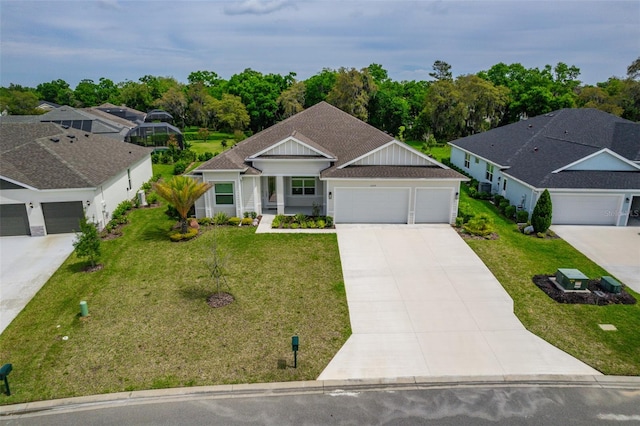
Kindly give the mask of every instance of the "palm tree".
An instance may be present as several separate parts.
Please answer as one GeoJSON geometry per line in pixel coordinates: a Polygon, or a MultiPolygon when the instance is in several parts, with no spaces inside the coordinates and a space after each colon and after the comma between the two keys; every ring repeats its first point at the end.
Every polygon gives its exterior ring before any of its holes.
{"type": "Polygon", "coordinates": [[[166,201],[176,209],[181,218],[181,234],[187,233],[188,227],[187,216],[190,209],[200,197],[212,187],[211,183],[199,182],[190,177],[184,176],[176,176],[167,182],[158,182],[154,184],[154,189],[160,197],[166,201]]]}

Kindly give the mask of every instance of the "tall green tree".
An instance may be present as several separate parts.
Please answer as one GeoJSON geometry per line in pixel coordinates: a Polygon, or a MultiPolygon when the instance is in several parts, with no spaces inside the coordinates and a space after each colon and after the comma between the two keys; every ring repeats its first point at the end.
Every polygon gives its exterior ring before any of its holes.
{"type": "Polygon", "coordinates": [[[57,79],[47,83],[42,83],[37,86],[36,90],[40,95],[41,100],[52,102],[61,105],[67,105],[72,106],[75,104],[74,99],[74,95],[72,90],[67,82],[61,79],[57,79]]]}
{"type": "Polygon", "coordinates": [[[375,94],[377,87],[367,68],[365,68],[359,71],[354,68],[349,69],[345,68],[339,68],[335,84],[330,92],[327,96],[326,101],[335,106],[361,120],[368,121],[368,106],[371,96],[375,94]]]}
{"type": "Polygon", "coordinates": [[[76,101],[76,105],[80,107],[88,107],[95,106],[99,104],[98,92],[99,88],[97,84],[95,84],[93,80],[89,79],[82,79],[78,84],[74,90],[74,97],[76,101]]]}
{"type": "Polygon", "coordinates": [[[281,110],[282,110],[282,118],[287,118],[296,114],[304,110],[306,88],[304,82],[295,82],[288,88],[281,93],[277,100],[281,110]]]}
{"type": "Polygon", "coordinates": [[[207,103],[206,108],[207,113],[211,116],[211,124],[217,129],[229,132],[236,132],[245,130],[250,123],[250,118],[247,110],[241,100],[240,97],[228,94],[224,94],[220,100],[213,98],[207,103]]]}
{"type": "Polygon", "coordinates": [[[187,217],[190,210],[198,199],[210,189],[212,185],[206,182],[199,182],[192,178],[187,176],[175,176],[167,182],[162,181],[154,183],[153,187],[158,195],[176,209],[181,219],[181,233],[186,234],[188,230],[188,226],[187,217]]]}
{"type": "Polygon", "coordinates": [[[333,88],[335,84],[337,76],[337,71],[326,68],[319,73],[304,81],[306,89],[305,94],[305,108],[310,107],[320,102],[325,101],[328,95],[333,88]]]}
{"type": "Polygon", "coordinates": [[[551,224],[552,218],[552,203],[549,191],[545,189],[537,201],[531,216],[531,223],[536,233],[543,233],[547,231],[551,224]]]}
{"type": "Polygon", "coordinates": [[[240,97],[248,112],[250,117],[250,127],[253,132],[257,132],[271,126],[277,122],[279,109],[278,98],[282,92],[288,88],[295,80],[295,73],[290,73],[286,76],[275,74],[270,74],[264,75],[260,72],[249,69],[245,69],[242,73],[233,75],[229,80],[228,85],[228,93],[240,97]]]}
{"type": "Polygon", "coordinates": [[[96,225],[88,221],[85,215],[83,215],[79,222],[80,232],[76,234],[76,237],[73,243],[74,248],[77,255],[79,257],[88,259],[92,267],[95,267],[101,255],[101,242],[96,225]]]}
{"type": "Polygon", "coordinates": [[[187,109],[187,98],[182,89],[177,87],[171,87],[168,91],[163,94],[160,99],[154,101],[153,105],[171,114],[174,118],[175,123],[179,126],[184,127],[186,123],[187,109]]]}
{"type": "Polygon", "coordinates": [[[429,73],[429,76],[433,78],[437,81],[447,80],[452,82],[453,76],[451,70],[451,65],[444,61],[440,60],[436,60],[432,67],[433,71],[429,73]]]}
{"type": "Polygon", "coordinates": [[[37,93],[32,89],[24,88],[18,85],[10,84],[9,88],[0,87],[0,112],[6,111],[10,115],[35,115],[40,114],[43,112],[36,109],[39,104],[37,93]]]}
{"type": "Polygon", "coordinates": [[[120,98],[121,103],[131,108],[144,112],[149,111],[153,104],[154,99],[152,97],[148,86],[144,83],[129,81],[125,81],[120,83],[119,82],[120,98]]]}
{"type": "Polygon", "coordinates": [[[207,106],[213,99],[203,82],[197,82],[189,85],[187,89],[186,101],[188,102],[187,113],[187,123],[190,125],[195,125],[201,127],[210,127],[212,118],[207,108],[207,106]]]}

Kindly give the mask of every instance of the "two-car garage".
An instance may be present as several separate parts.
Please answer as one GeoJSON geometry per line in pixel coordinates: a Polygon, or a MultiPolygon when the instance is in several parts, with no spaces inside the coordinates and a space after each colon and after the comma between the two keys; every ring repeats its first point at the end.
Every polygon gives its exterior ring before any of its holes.
{"type": "Polygon", "coordinates": [[[402,187],[374,187],[334,187],[334,217],[336,223],[450,223],[453,211],[456,207],[455,198],[455,190],[450,187],[436,188],[402,187]]]}
{"type": "Polygon", "coordinates": [[[619,213],[622,208],[623,197],[619,195],[591,194],[563,194],[551,193],[552,205],[552,223],[558,225],[564,224],[581,225],[616,225],[619,218],[619,213]]]}
{"type": "MultiPolygon", "coordinates": [[[[70,233],[79,231],[79,222],[83,214],[83,205],[81,201],[73,201],[71,202],[57,202],[41,203],[40,206],[42,210],[46,234],[53,234],[70,233]]],[[[38,206],[31,207],[24,203],[17,203],[15,204],[4,204],[0,205],[0,236],[14,236],[31,235],[31,227],[27,210],[38,206]]]]}

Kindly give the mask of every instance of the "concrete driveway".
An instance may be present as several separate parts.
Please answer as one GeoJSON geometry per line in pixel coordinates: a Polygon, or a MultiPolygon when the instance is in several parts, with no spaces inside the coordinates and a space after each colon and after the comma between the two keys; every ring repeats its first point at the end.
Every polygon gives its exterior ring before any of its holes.
{"type": "Polygon", "coordinates": [[[35,237],[21,236],[0,238],[0,334],[7,327],[73,251],[73,241],[76,234],[59,234],[42,237],[35,237]]]}
{"type": "Polygon", "coordinates": [[[592,375],[600,373],[527,331],[513,313],[512,300],[489,270],[449,225],[337,225],[337,234],[353,334],[318,378],[324,380],[387,378],[418,376],[495,376],[545,374],[592,375]]]}
{"type": "Polygon", "coordinates": [[[555,225],[550,228],[558,235],[597,264],[635,291],[640,293],[640,227],[585,226],[573,225],[555,225]]]}

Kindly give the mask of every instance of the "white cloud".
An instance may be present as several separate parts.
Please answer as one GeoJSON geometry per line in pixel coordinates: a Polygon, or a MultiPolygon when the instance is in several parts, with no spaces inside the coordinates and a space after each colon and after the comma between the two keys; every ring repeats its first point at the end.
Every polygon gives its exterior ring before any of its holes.
{"type": "Polygon", "coordinates": [[[225,13],[229,15],[240,15],[245,14],[262,15],[269,14],[294,5],[293,1],[287,0],[243,0],[245,1],[231,3],[224,8],[225,13]]]}

